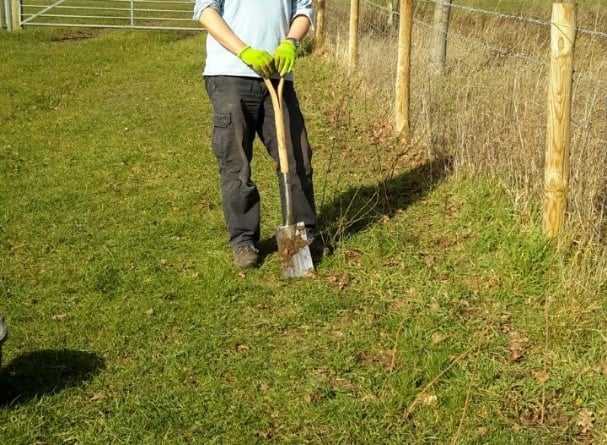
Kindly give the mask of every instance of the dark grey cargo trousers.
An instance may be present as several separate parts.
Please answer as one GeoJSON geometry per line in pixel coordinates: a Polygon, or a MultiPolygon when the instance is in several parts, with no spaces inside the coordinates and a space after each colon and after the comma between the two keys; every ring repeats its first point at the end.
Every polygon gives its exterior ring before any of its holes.
{"type": "MultiPolygon", "coordinates": [[[[213,106],[213,122],[212,147],[218,162],[220,176],[222,205],[232,247],[258,243],[260,236],[260,194],[252,179],[251,164],[254,138],[257,134],[276,164],[284,220],[284,189],[279,168],[278,148],[271,97],[262,79],[230,76],[205,76],[205,86],[213,106]]],[[[316,222],[316,215],[312,177],[313,171],[311,164],[312,151],[309,144],[303,118],[292,82],[286,80],[283,91],[285,123],[290,166],[289,181],[293,198],[294,218],[296,222],[303,221],[307,228],[314,229],[316,222]]]]}

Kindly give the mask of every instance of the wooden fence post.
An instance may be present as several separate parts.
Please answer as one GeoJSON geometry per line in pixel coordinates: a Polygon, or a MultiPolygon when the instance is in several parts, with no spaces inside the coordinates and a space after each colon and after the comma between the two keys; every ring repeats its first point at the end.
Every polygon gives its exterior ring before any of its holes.
{"type": "Polygon", "coordinates": [[[412,0],[401,0],[400,5],[398,47],[395,98],[395,127],[396,133],[400,136],[408,137],[410,132],[409,105],[410,107],[410,81],[411,47],[413,16],[413,5],[412,0]]]}
{"type": "Polygon", "coordinates": [[[315,31],[315,37],[318,48],[324,44],[325,25],[324,27],[325,19],[325,0],[317,0],[316,14],[315,25],[316,30],[315,31]]]}
{"type": "Polygon", "coordinates": [[[547,142],[545,158],[543,213],[543,223],[544,233],[550,238],[555,237],[564,227],[567,203],[567,194],[569,182],[569,159],[572,91],[573,60],[576,29],[576,6],[572,3],[554,3],[552,11],[550,56],[550,75],[548,91],[548,103],[547,142]]]}
{"type": "Polygon", "coordinates": [[[433,53],[432,62],[434,70],[434,74],[438,75],[442,75],[445,71],[447,47],[447,42],[449,22],[450,13],[452,0],[437,0],[434,12],[434,42],[432,52],[433,53]]]}
{"type": "Polygon", "coordinates": [[[349,49],[348,56],[349,54],[348,67],[351,72],[357,67],[358,45],[358,35],[359,13],[359,8],[360,0],[351,0],[350,9],[349,34],[349,49]]]}
{"type": "Polygon", "coordinates": [[[14,31],[21,30],[22,26],[21,25],[21,0],[11,0],[10,15],[10,26],[9,30],[14,31]]]}
{"type": "Polygon", "coordinates": [[[4,28],[8,28],[5,11],[5,4],[3,0],[0,4],[0,30],[4,28]]]}

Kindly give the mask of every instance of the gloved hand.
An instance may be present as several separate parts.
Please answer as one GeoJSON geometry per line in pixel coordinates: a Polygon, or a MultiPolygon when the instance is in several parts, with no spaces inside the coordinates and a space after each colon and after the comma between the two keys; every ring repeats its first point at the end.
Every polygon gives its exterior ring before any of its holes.
{"type": "Polygon", "coordinates": [[[275,51],[273,55],[274,60],[276,68],[280,76],[282,77],[292,71],[295,62],[296,56],[297,48],[294,42],[290,40],[284,39],[275,51]]]}
{"type": "Polygon", "coordinates": [[[247,46],[236,55],[246,64],[264,78],[269,78],[274,71],[274,59],[267,51],[252,48],[247,46]]]}

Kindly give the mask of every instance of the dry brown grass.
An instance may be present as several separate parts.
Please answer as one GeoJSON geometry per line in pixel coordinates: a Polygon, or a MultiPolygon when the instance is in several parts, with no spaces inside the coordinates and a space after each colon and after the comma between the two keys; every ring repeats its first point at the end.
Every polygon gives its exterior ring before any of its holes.
{"type": "MultiPolygon", "coordinates": [[[[432,3],[416,2],[412,57],[411,100],[411,124],[414,141],[428,153],[447,154],[453,158],[455,171],[459,175],[489,174],[500,178],[507,186],[524,223],[537,225],[541,223],[540,210],[543,191],[543,171],[545,144],[550,28],[549,6],[538,10],[532,18],[516,18],[471,12],[456,8],[452,10],[448,46],[447,73],[440,79],[431,74],[432,3]]],[[[607,57],[607,4],[580,2],[574,79],[570,182],[567,232],[560,240],[574,267],[569,268],[571,277],[563,276],[564,285],[583,293],[586,286],[571,283],[595,283],[599,289],[607,276],[607,252],[603,245],[607,235],[607,180],[604,175],[607,164],[607,99],[607,57]]],[[[397,46],[397,30],[386,26],[387,12],[361,2],[360,58],[356,75],[361,77],[365,93],[378,95],[390,105],[393,99],[397,46]]],[[[348,11],[346,3],[329,2],[326,27],[334,56],[347,61],[348,11]]]]}

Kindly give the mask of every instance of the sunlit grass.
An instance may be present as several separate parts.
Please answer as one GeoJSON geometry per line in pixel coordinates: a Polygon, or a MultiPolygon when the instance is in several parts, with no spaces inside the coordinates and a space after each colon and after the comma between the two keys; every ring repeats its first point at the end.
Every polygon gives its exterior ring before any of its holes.
{"type": "Polygon", "coordinates": [[[8,94],[0,96],[0,312],[11,328],[0,373],[0,438],[7,444],[55,443],[220,444],[283,443],[337,444],[470,443],[566,443],[605,440],[603,298],[598,292],[595,299],[562,281],[569,259],[544,239],[533,220],[521,218],[506,188],[490,176],[454,177],[451,159],[433,159],[423,145],[404,146],[391,137],[384,115],[386,105],[355,80],[345,82],[341,69],[317,56],[298,60],[297,87],[315,152],[316,189],[323,237],[335,245],[335,255],[319,260],[316,278],[285,281],[271,243],[279,217],[274,168],[261,147],[255,152],[254,173],[263,195],[264,262],[260,268],[243,274],[232,266],[219,200],[217,170],[210,146],[210,107],[200,79],[204,36],[198,34],[27,30],[21,34],[0,34],[1,84],[8,94]]]}

